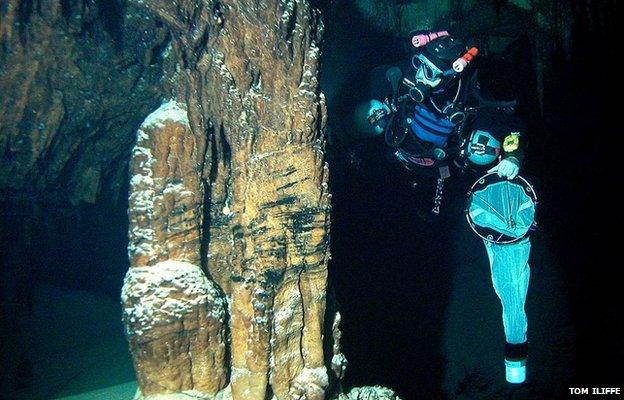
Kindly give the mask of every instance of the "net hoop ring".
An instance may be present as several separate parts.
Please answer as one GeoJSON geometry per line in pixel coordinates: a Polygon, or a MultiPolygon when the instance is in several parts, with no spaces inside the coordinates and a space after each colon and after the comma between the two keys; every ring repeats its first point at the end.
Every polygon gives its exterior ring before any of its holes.
{"type": "MultiPolygon", "coordinates": [[[[503,234],[493,229],[480,226],[473,221],[470,215],[470,204],[472,203],[473,193],[486,187],[490,184],[507,180],[507,178],[500,178],[496,172],[491,172],[480,177],[473,183],[468,192],[468,197],[465,210],[465,215],[468,223],[474,233],[485,241],[495,244],[510,244],[521,240],[530,235],[537,227],[537,222],[533,221],[531,226],[523,236],[515,237],[503,234]]],[[[516,178],[507,181],[517,184],[522,187],[525,194],[531,198],[536,208],[538,204],[538,199],[533,185],[519,174],[516,178]]]]}

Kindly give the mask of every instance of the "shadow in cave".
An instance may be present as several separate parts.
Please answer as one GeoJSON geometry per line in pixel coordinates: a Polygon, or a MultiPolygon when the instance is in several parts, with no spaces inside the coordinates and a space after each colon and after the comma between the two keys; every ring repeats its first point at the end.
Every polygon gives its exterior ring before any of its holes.
{"type": "MultiPolygon", "coordinates": [[[[10,201],[0,202],[0,264],[2,268],[0,328],[3,338],[0,354],[3,367],[1,384],[3,393],[13,399],[34,399],[73,395],[135,380],[121,320],[120,290],[124,275],[129,266],[127,254],[127,205],[128,181],[108,183],[118,176],[105,176],[104,188],[116,188],[117,191],[106,189],[91,203],[70,204],[56,193],[49,192],[28,196],[21,194],[10,201]],[[101,368],[98,362],[105,364],[107,368],[101,368]]],[[[3,199],[11,198],[5,192],[3,199]]]]}
{"type": "Polygon", "coordinates": [[[35,262],[33,268],[38,281],[71,290],[81,290],[103,294],[112,300],[119,301],[120,291],[124,276],[129,267],[127,252],[128,238],[127,240],[128,224],[127,212],[128,206],[128,183],[125,179],[121,184],[120,191],[114,200],[110,191],[104,190],[94,203],[81,202],[77,205],[63,204],[53,201],[43,201],[40,205],[40,217],[41,223],[33,233],[35,243],[41,243],[33,250],[35,262]]]}
{"type": "Polygon", "coordinates": [[[543,176],[551,190],[545,194],[544,201],[551,206],[545,222],[556,236],[551,245],[565,268],[566,285],[570,294],[572,317],[577,338],[573,350],[574,359],[573,382],[579,387],[588,383],[624,384],[620,359],[624,356],[624,322],[622,318],[621,283],[618,264],[602,260],[620,260],[618,243],[621,217],[620,198],[609,190],[615,182],[621,182],[619,162],[610,146],[618,147],[621,128],[618,102],[613,101],[615,77],[608,73],[591,73],[604,70],[604,60],[615,60],[618,49],[610,40],[618,34],[619,13],[615,12],[615,2],[588,1],[585,9],[575,7],[568,55],[560,42],[556,48],[555,68],[560,74],[552,76],[547,89],[551,106],[545,110],[548,127],[553,133],[543,139],[542,144],[549,152],[543,155],[543,176]]]}
{"type": "Polygon", "coordinates": [[[421,219],[412,199],[413,195],[408,175],[391,164],[385,162],[377,150],[383,148],[383,143],[371,140],[363,151],[363,164],[354,169],[348,159],[334,160],[332,167],[333,192],[332,225],[332,275],[335,280],[343,319],[343,349],[349,361],[345,382],[346,386],[357,386],[379,384],[395,389],[403,398],[412,398],[416,392],[428,398],[440,398],[445,361],[441,342],[445,325],[446,313],[454,269],[452,257],[445,257],[449,250],[445,232],[454,223],[438,221],[431,223],[421,219]]]}
{"type": "Polygon", "coordinates": [[[402,61],[405,56],[401,41],[387,33],[376,30],[344,2],[326,13],[326,28],[321,86],[328,99],[330,139],[328,154],[331,169],[332,215],[332,233],[330,274],[335,286],[342,318],[342,346],[349,362],[344,383],[346,387],[373,385],[377,384],[392,388],[405,399],[413,398],[416,392],[427,398],[441,398],[445,361],[441,345],[454,267],[452,258],[446,257],[445,224],[427,222],[419,217],[419,210],[414,206],[411,177],[403,168],[390,161],[387,147],[382,138],[358,138],[352,123],[353,109],[358,102],[368,99],[371,70],[380,65],[402,61]],[[340,22],[348,18],[349,25],[340,22]]]}
{"type": "MultiPolygon", "coordinates": [[[[412,185],[413,181],[408,172],[391,161],[383,138],[357,138],[352,120],[353,110],[358,102],[369,99],[369,78],[372,70],[379,65],[402,61],[405,57],[400,40],[376,30],[344,6],[327,14],[322,89],[328,96],[330,140],[329,153],[332,175],[332,260],[330,266],[342,314],[343,348],[349,362],[344,383],[348,387],[378,384],[392,388],[404,399],[441,399],[453,394],[470,396],[474,388],[481,385],[500,394],[514,389],[503,387],[505,377],[501,376],[503,339],[500,306],[492,287],[487,259],[482,243],[470,232],[461,213],[471,177],[453,178],[446,185],[445,203],[446,213],[434,222],[422,218],[423,207],[416,204],[414,190],[428,190],[433,200],[432,188],[412,185]],[[485,381],[474,375],[475,371],[466,369],[465,376],[454,376],[449,388],[449,365],[473,357],[466,365],[480,365],[485,381]],[[463,329],[473,329],[469,335],[457,334],[463,329]],[[340,23],[349,14],[350,26],[340,23]],[[473,347],[465,348],[472,339],[473,347]],[[467,276],[471,282],[461,282],[467,276]]],[[[496,98],[518,97],[522,105],[521,110],[530,125],[540,125],[532,58],[525,55],[532,46],[525,35],[509,39],[504,52],[482,68],[479,75],[485,90],[496,98]]],[[[535,168],[528,168],[529,175],[535,174],[535,168]]],[[[536,259],[553,259],[539,255],[536,259]]]]}

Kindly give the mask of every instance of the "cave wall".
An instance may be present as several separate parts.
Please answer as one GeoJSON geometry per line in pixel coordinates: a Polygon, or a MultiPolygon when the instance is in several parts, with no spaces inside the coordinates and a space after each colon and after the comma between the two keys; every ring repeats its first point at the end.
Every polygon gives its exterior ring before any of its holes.
{"type": "Polygon", "coordinates": [[[56,193],[77,205],[81,200],[93,204],[106,177],[111,177],[124,167],[134,140],[133,132],[141,121],[158,102],[162,91],[162,53],[168,41],[168,32],[142,11],[120,1],[112,5],[101,1],[36,1],[17,0],[3,2],[0,12],[0,85],[3,94],[0,100],[0,145],[3,161],[0,165],[0,187],[3,191],[56,193]]]}
{"type": "MultiPolygon", "coordinates": [[[[69,265],[76,264],[85,269],[91,268],[79,248],[90,247],[92,251],[107,250],[97,242],[87,242],[111,231],[111,222],[119,223],[127,203],[127,167],[138,124],[159,102],[168,85],[163,78],[165,68],[164,51],[169,42],[169,31],[143,11],[121,2],[79,1],[26,1],[3,1],[0,10],[0,198],[3,210],[2,227],[9,239],[20,227],[22,218],[28,219],[30,233],[11,246],[27,248],[31,256],[28,262],[12,261],[22,267],[5,268],[7,275],[16,272],[37,277],[44,273],[53,279],[52,268],[60,276],[72,277],[69,265]]],[[[73,276],[78,281],[89,280],[85,273],[73,276]]],[[[128,263],[118,260],[121,268],[128,263]]]]}
{"type": "Polygon", "coordinates": [[[32,290],[40,280],[49,279],[57,283],[101,290],[102,282],[107,284],[106,290],[119,286],[121,278],[117,273],[127,264],[116,251],[121,245],[108,237],[119,233],[113,225],[119,221],[120,208],[125,214],[127,164],[138,124],[158,103],[168,84],[162,79],[165,66],[164,51],[169,41],[168,30],[140,9],[121,1],[31,0],[3,0],[0,4],[0,228],[1,234],[0,323],[3,339],[0,344],[3,363],[1,386],[3,390],[11,388],[15,366],[26,364],[23,326],[32,310],[32,290]],[[103,264],[115,261],[115,267],[103,264]]]}

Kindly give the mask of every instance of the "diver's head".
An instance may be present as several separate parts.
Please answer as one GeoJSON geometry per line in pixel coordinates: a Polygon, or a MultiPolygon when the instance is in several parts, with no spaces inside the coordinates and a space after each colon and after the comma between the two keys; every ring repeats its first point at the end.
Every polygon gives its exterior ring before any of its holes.
{"type": "Polygon", "coordinates": [[[410,90],[410,94],[415,101],[421,102],[430,97],[432,93],[441,94],[450,87],[464,71],[470,62],[479,51],[474,47],[468,50],[464,41],[450,36],[447,31],[412,34],[411,44],[417,49],[411,60],[415,72],[414,79],[414,85],[410,90]]]}

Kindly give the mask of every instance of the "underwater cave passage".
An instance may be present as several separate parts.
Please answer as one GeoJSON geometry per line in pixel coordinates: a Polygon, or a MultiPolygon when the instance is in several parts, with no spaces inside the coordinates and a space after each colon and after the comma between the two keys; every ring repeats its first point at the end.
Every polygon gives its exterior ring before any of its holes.
{"type": "MultiPolygon", "coordinates": [[[[348,361],[345,378],[325,382],[332,354],[315,354],[317,365],[267,388],[265,393],[294,389],[315,392],[379,385],[393,389],[402,399],[564,399],[572,386],[584,387],[599,382],[622,387],[623,325],[617,262],[597,263],[603,258],[618,260],[615,230],[620,206],[612,188],[619,182],[617,102],[610,101],[617,76],[607,67],[615,62],[615,1],[475,1],[431,2],[415,1],[318,1],[325,25],[321,58],[320,89],[328,99],[325,160],[310,146],[308,157],[265,158],[267,170],[285,168],[264,183],[286,194],[266,199],[256,208],[259,214],[300,204],[300,186],[313,181],[305,173],[318,173],[318,187],[306,190],[327,200],[322,161],[329,162],[331,202],[330,299],[335,296],[341,316],[341,348],[348,361]],[[510,159],[505,173],[525,176],[537,191],[537,230],[531,235],[530,280],[526,302],[529,350],[507,369],[506,352],[524,351],[523,343],[510,351],[486,247],[466,221],[467,190],[480,174],[457,174],[461,166],[451,166],[440,200],[440,215],[432,215],[438,175],[417,180],[411,164],[431,160],[389,146],[397,137],[387,137],[366,122],[354,121],[363,104],[376,106],[377,117],[392,110],[389,103],[370,102],[381,87],[391,87],[397,67],[409,70],[408,91],[412,114],[404,127],[423,133],[423,125],[448,135],[448,125],[431,122],[427,100],[440,94],[428,87],[452,73],[409,53],[413,31],[422,29],[439,40],[447,30],[466,41],[476,38],[479,55],[464,48],[461,66],[479,71],[475,76],[488,99],[517,100],[516,113],[526,124],[527,144],[519,172],[510,159]],[[322,160],[316,165],[283,165],[293,160],[322,160]],[[526,378],[525,385],[509,385],[505,380],[526,378]],[[508,376],[509,370],[527,372],[527,376],[508,376]]],[[[231,327],[224,293],[250,277],[228,271],[230,257],[206,274],[212,240],[231,250],[228,240],[243,241],[246,227],[233,223],[236,207],[228,193],[243,186],[230,171],[240,171],[241,146],[226,120],[213,127],[196,113],[190,121],[183,103],[163,102],[173,91],[177,40],[197,39],[197,52],[210,50],[205,43],[219,36],[196,25],[180,34],[168,24],[203,15],[201,6],[177,19],[147,17],[133,2],[61,2],[52,16],[40,1],[12,0],[0,9],[0,18],[11,18],[12,29],[0,28],[0,94],[4,112],[0,116],[0,315],[2,367],[0,398],[43,399],[133,398],[139,386],[125,327],[119,297],[128,268],[129,229],[136,240],[133,249],[154,241],[152,226],[128,225],[147,220],[143,214],[129,222],[130,158],[135,156],[137,169],[150,167],[157,147],[132,147],[149,136],[140,126],[160,129],[168,117],[174,125],[161,148],[161,169],[146,170],[134,183],[154,184],[153,173],[173,174],[160,191],[174,198],[153,221],[170,234],[173,224],[190,236],[175,235],[166,251],[178,255],[197,244],[197,265],[165,262],[159,282],[169,286],[169,271],[190,275],[213,290],[201,299],[216,306],[207,315],[227,325],[211,332],[226,344],[231,327]],[[192,135],[191,125],[204,124],[209,136],[204,154],[193,147],[206,137],[192,135]],[[185,230],[188,214],[195,224],[201,228],[185,230]],[[195,196],[211,208],[198,211],[195,196]],[[211,164],[197,182],[199,168],[211,164]],[[162,119],[147,117],[156,109],[162,119]]],[[[273,372],[268,348],[273,345],[267,330],[270,291],[288,279],[283,300],[303,299],[306,288],[289,271],[268,269],[248,294],[252,301],[238,308],[240,325],[259,335],[251,344],[265,347],[256,379],[262,383],[273,372]]],[[[302,300],[278,309],[285,364],[309,354],[300,337],[310,315],[302,300]]],[[[303,1],[279,2],[285,41],[303,40],[321,33],[301,33],[303,1]]],[[[324,205],[286,216],[297,235],[328,229],[324,205]]],[[[268,236],[266,257],[285,258],[287,235],[272,229],[265,214],[250,225],[256,237],[268,236]]],[[[505,144],[512,153],[518,137],[508,135],[495,147],[496,137],[469,140],[471,154],[498,159],[505,144]]],[[[246,374],[231,371],[233,350],[228,348],[212,357],[221,361],[218,388],[246,374]]],[[[233,25],[231,8],[220,2],[209,11],[221,36],[233,25]]],[[[268,88],[273,67],[251,75],[249,90],[268,88]]],[[[219,80],[235,86],[233,76],[251,65],[231,69],[217,57],[219,80]]],[[[208,88],[204,79],[192,80],[185,93],[224,89],[218,93],[238,93],[227,85],[208,88]]],[[[277,115],[269,101],[261,107],[229,112],[248,125],[252,109],[277,115]]],[[[297,269],[324,288],[323,267],[297,269]]],[[[155,204],[149,187],[136,195],[138,207],[155,204]]],[[[173,369],[173,383],[190,387],[196,382],[173,369]]],[[[427,155],[440,157],[469,147],[449,146],[427,155]]],[[[193,334],[192,319],[179,324],[185,341],[193,334]]],[[[310,101],[311,123],[317,124],[321,106],[310,101]]],[[[327,304],[326,326],[333,322],[334,304],[327,304]]],[[[322,243],[306,250],[325,254],[325,230],[322,243]]],[[[457,117],[460,106],[446,108],[445,118],[457,117]]],[[[195,111],[217,106],[204,98],[195,111]]],[[[174,349],[192,359],[190,346],[174,349]]],[[[189,50],[179,57],[189,59],[197,55],[189,50]]],[[[316,93],[302,91],[301,102],[316,93]]],[[[238,367],[250,361],[238,354],[238,367]]],[[[188,294],[183,285],[173,298],[188,294]]],[[[146,382],[156,392],[160,382],[146,382]]],[[[508,325],[522,326],[521,316],[508,325]]],[[[304,57],[296,51],[282,57],[304,57]]],[[[255,92],[248,98],[267,100],[255,92]]],[[[328,328],[317,336],[330,338],[328,328]]],[[[166,345],[154,349],[168,354],[166,345]]]]}

